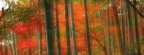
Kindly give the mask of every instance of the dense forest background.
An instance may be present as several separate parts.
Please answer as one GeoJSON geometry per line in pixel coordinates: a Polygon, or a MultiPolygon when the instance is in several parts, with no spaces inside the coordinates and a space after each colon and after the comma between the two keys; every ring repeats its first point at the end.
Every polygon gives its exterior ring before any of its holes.
{"type": "Polygon", "coordinates": [[[144,4],[144,0],[3,0],[3,3],[5,3],[5,6],[1,9],[0,14],[0,55],[143,55],[144,53],[144,4]]]}

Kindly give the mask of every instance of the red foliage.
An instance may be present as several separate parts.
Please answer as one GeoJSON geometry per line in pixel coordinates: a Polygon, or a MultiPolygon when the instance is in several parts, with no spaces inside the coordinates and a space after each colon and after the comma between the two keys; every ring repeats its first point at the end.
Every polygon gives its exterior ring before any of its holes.
{"type": "MultiPolygon", "coordinates": [[[[42,34],[43,32],[42,31],[43,27],[44,27],[42,18],[39,18],[39,20],[36,16],[32,15],[34,16],[30,16],[28,20],[25,22],[20,22],[14,25],[13,30],[15,33],[22,35],[28,35],[30,32],[32,34],[35,29],[36,31],[36,27],[42,34]]],[[[40,10],[40,12],[41,12],[41,11],[40,10]]]]}
{"type": "Polygon", "coordinates": [[[42,28],[44,25],[43,26],[43,21],[40,17],[39,19],[35,16],[30,16],[30,18],[29,22],[31,22],[32,26],[33,26],[39,30],[41,32],[42,32],[42,28]]]}
{"type": "MultiPolygon", "coordinates": [[[[27,40],[26,40],[18,42],[18,45],[17,46],[19,50],[30,48],[34,48],[38,46],[38,42],[37,39],[29,39],[27,40]]],[[[46,44],[46,40],[42,40],[42,46],[45,46],[46,44]]]]}
{"type": "Polygon", "coordinates": [[[33,39],[29,39],[31,40],[25,40],[21,42],[18,43],[18,49],[22,49],[29,48],[33,48],[37,46],[38,46],[38,42],[35,40],[33,39]]]}
{"type": "Polygon", "coordinates": [[[22,22],[20,23],[15,24],[13,29],[15,33],[23,35],[28,35],[29,31],[28,29],[30,29],[28,25],[29,24],[23,23],[22,22]]]}
{"type": "Polygon", "coordinates": [[[2,51],[0,51],[0,55],[4,55],[6,54],[2,51]]]}

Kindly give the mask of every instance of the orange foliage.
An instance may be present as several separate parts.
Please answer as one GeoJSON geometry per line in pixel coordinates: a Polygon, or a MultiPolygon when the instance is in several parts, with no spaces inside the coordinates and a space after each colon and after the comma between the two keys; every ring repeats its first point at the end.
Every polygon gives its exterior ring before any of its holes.
{"type": "Polygon", "coordinates": [[[77,48],[79,52],[87,51],[87,46],[86,41],[86,37],[82,35],[83,36],[79,35],[81,36],[77,36],[76,39],[77,43],[76,41],[77,45],[77,48]]]}
{"type": "Polygon", "coordinates": [[[89,9],[90,13],[91,13],[95,11],[97,11],[103,7],[104,3],[101,3],[97,5],[92,4],[88,4],[88,7],[90,10],[89,9]]]}
{"type": "Polygon", "coordinates": [[[102,38],[102,35],[104,34],[100,33],[96,33],[92,32],[91,31],[90,36],[95,39],[98,38],[102,38]]]}
{"type": "MultiPolygon", "coordinates": [[[[19,50],[23,50],[29,48],[33,48],[38,47],[38,43],[37,39],[27,39],[29,40],[19,41],[17,46],[19,50]]],[[[46,44],[46,40],[42,40],[42,46],[45,46],[46,44]]]]}
{"type": "Polygon", "coordinates": [[[29,39],[31,40],[26,40],[19,42],[18,43],[18,49],[20,50],[29,48],[33,48],[38,46],[38,44],[37,40],[33,39],[29,39]]]}
{"type": "Polygon", "coordinates": [[[15,33],[23,35],[28,35],[29,30],[27,29],[31,29],[27,26],[29,25],[25,23],[17,23],[19,24],[15,24],[13,29],[15,33]]]}
{"type": "Polygon", "coordinates": [[[67,55],[67,48],[71,48],[69,47],[67,47],[67,42],[66,38],[60,38],[61,40],[61,44],[62,42],[61,46],[62,50],[61,48],[62,55],[67,55]]]}

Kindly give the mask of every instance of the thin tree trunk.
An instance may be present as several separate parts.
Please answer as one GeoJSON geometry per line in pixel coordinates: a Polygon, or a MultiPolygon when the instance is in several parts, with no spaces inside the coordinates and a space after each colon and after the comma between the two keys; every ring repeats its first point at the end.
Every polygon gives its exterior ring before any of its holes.
{"type": "Polygon", "coordinates": [[[121,13],[121,17],[122,21],[121,20],[122,28],[122,37],[123,47],[125,50],[124,51],[125,53],[124,54],[126,55],[125,49],[126,51],[125,46],[125,25],[124,21],[125,23],[124,16],[124,11],[125,9],[124,4],[124,0],[121,0],[120,3],[121,11],[120,9],[121,13]]]}
{"type": "Polygon", "coordinates": [[[58,51],[58,55],[61,55],[61,48],[60,35],[59,23],[59,19],[58,8],[58,0],[55,0],[56,12],[56,27],[57,31],[56,29],[57,39],[57,43],[58,51]]]}
{"type": "Polygon", "coordinates": [[[130,55],[135,55],[135,49],[132,47],[134,43],[134,38],[133,33],[132,20],[130,8],[130,6],[127,2],[127,6],[128,16],[128,30],[129,42],[129,51],[130,55]]]}
{"type": "MultiPolygon", "coordinates": [[[[16,47],[16,42],[15,41],[16,37],[14,32],[11,32],[12,38],[12,42],[13,40],[12,44],[13,52],[12,51],[13,55],[16,55],[16,51],[17,53],[16,49],[15,45],[16,47]]],[[[14,13],[14,9],[13,5],[11,5],[11,9],[12,11],[10,21],[12,25],[12,22],[14,22],[13,18],[14,20],[13,11],[14,13]]]]}
{"type": "MultiPolygon", "coordinates": [[[[5,27],[4,29],[4,41],[5,51],[5,55],[8,55],[8,41],[6,31],[5,27]]],[[[3,24],[6,28],[6,21],[4,16],[3,24]]],[[[2,14],[3,16],[5,11],[4,10],[4,6],[2,9],[2,14]]]]}
{"type": "Polygon", "coordinates": [[[74,55],[78,55],[77,49],[76,40],[75,27],[75,23],[73,10],[73,0],[70,0],[70,14],[72,21],[72,33],[73,45],[74,55]]]}
{"type": "Polygon", "coordinates": [[[108,45],[108,55],[112,55],[111,48],[110,35],[110,31],[109,18],[109,0],[106,0],[106,10],[107,8],[106,13],[106,17],[107,29],[107,37],[108,43],[107,41],[108,45]]]}
{"type": "MultiPolygon", "coordinates": [[[[138,29],[139,31],[138,26],[138,22],[137,13],[134,9],[134,15],[135,27],[136,39],[137,44],[138,42],[137,47],[137,54],[140,55],[141,55],[141,47],[139,42],[140,40],[139,33],[138,29]]],[[[133,0],[134,4],[135,8],[136,6],[136,2],[137,4],[136,0],[133,0]]]]}
{"type": "MultiPolygon", "coordinates": [[[[39,31],[37,30],[38,48],[39,48],[39,55],[42,55],[42,33],[41,32],[42,32],[42,29],[40,28],[41,31],[39,31]]],[[[40,6],[41,1],[40,0],[37,0],[37,2],[38,4],[37,7],[38,7],[38,10],[40,10],[39,6],[40,6]]],[[[40,11],[38,11],[38,19],[40,19],[41,16],[40,16],[41,14],[40,14],[40,11]]],[[[38,28],[37,28],[38,29],[38,28]]]]}
{"type": "Polygon", "coordinates": [[[52,12],[53,8],[53,1],[51,0],[44,0],[44,7],[45,11],[44,9],[45,13],[45,17],[46,29],[46,35],[47,47],[47,51],[48,55],[55,55],[55,46],[54,48],[55,44],[54,41],[55,43],[54,36],[54,31],[53,18],[53,10],[52,12]]]}
{"type": "Polygon", "coordinates": [[[85,12],[85,16],[86,28],[87,41],[88,51],[88,55],[92,55],[91,45],[90,38],[89,28],[89,24],[88,20],[89,22],[88,17],[88,13],[87,4],[87,0],[84,0],[84,6],[85,12]]]}
{"type": "Polygon", "coordinates": [[[70,33],[69,20],[69,0],[65,0],[65,12],[66,24],[66,30],[67,42],[67,55],[71,55],[71,46],[70,37],[70,33]]]}
{"type": "Polygon", "coordinates": [[[114,13],[114,14],[116,25],[118,37],[119,46],[120,50],[120,54],[123,55],[124,55],[124,49],[122,41],[122,37],[120,27],[119,19],[118,18],[118,14],[115,2],[115,0],[112,0],[112,6],[114,13]]]}
{"type": "Polygon", "coordinates": [[[42,55],[42,41],[41,43],[42,37],[42,33],[41,35],[40,31],[37,30],[37,34],[38,44],[39,51],[39,55],[42,55]]]}

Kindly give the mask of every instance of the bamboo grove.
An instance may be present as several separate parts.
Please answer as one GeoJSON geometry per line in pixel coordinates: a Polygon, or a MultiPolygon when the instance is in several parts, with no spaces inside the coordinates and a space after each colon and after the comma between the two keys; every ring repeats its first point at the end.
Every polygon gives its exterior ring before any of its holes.
{"type": "Polygon", "coordinates": [[[2,1],[6,4],[5,5],[0,11],[0,55],[143,55],[144,53],[144,4],[144,0],[4,0],[2,1]]]}

